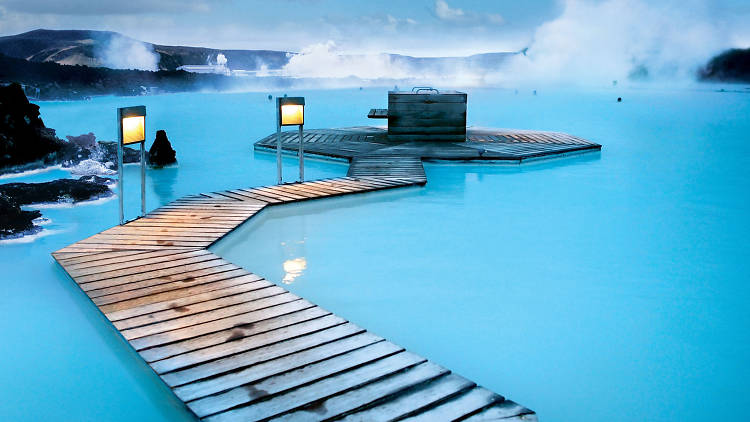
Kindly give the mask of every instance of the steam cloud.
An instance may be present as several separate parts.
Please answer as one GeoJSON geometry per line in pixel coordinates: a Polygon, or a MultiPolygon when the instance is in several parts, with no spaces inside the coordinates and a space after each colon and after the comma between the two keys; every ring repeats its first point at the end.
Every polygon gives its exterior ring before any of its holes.
{"type": "MultiPolygon", "coordinates": [[[[577,83],[591,85],[611,84],[611,81],[644,80],[681,83],[695,80],[696,70],[715,54],[727,48],[735,47],[744,30],[716,18],[709,0],[668,1],[660,4],[643,0],[564,0],[563,11],[559,16],[538,26],[528,46],[527,55],[517,54],[500,66],[482,66],[476,63],[463,66],[436,66],[433,61],[422,66],[410,66],[385,54],[341,55],[333,42],[312,45],[290,58],[282,73],[290,77],[382,79],[420,80],[437,85],[448,84],[459,86],[577,83]]],[[[459,19],[469,12],[451,8],[445,1],[437,0],[436,11],[441,19],[459,19]]]]}
{"type": "Polygon", "coordinates": [[[538,27],[526,56],[518,56],[504,73],[496,75],[499,81],[565,82],[604,84],[612,80],[639,79],[677,82],[694,81],[697,68],[718,52],[731,46],[730,35],[731,30],[710,19],[710,13],[700,13],[709,5],[700,1],[681,3],[676,2],[659,5],[641,0],[609,0],[599,3],[577,0],[566,0],[563,13],[557,18],[538,27]]]}
{"type": "Polygon", "coordinates": [[[151,45],[123,36],[117,35],[110,38],[106,43],[99,57],[102,62],[103,66],[118,69],[133,69],[154,71],[158,71],[159,55],[155,53],[151,45]]]}
{"type": "Polygon", "coordinates": [[[358,84],[374,80],[398,80],[419,81],[436,84],[449,84],[459,86],[477,86],[482,84],[488,70],[477,67],[472,69],[455,63],[431,63],[431,65],[411,65],[388,54],[373,54],[351,55],[341,54],[332,40],[325,43],[315,44],[303,49],[299,54],[291,56],[282,70],[282,75],[289,77],[322,78],[355,78],[358,84]]]}

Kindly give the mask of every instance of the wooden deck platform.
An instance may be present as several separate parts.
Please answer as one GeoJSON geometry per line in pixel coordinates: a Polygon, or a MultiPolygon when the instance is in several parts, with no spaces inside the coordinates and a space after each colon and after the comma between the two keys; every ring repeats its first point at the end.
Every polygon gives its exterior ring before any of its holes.
{"type": "Polygon", "coordinates": [[[272,420],[276,421],[343,420],[358,421],[537,420],[533,412],[398,346],[210,252],[206,248],[268,206],[341,195],[420,185],[426,182],[420,159],[412,157],[383,156],[355,159],[348,177],[293,184],[221,191],[185,197],[158,208],[145,217],[102,232],[52,253],[56,260],[140,356],[198,418],[209,421],[272,420]]]}
{"type": "MultiPolygon", "coordinates": [[[[486,161],[516,163],[568,154],[601,150],[601,145],[570,135],[558,132],[496,129],[498,130],[467,129],[466,142],[395,142],[388,139],[386,129],[375,127],[355,127],[336,129],[306,129],[303,138],[305,154],[351,160],[356,157],[371,155],[383,156],[387,155],[416,157],[425,160],[486,161]]],[[[282,149],[293,154],[297,154],[299,143],[297,132],[282,132],[282,149]]],[[[254,143],[256,150],[276,150],[276,134],[274,133],[254,143]]]]}

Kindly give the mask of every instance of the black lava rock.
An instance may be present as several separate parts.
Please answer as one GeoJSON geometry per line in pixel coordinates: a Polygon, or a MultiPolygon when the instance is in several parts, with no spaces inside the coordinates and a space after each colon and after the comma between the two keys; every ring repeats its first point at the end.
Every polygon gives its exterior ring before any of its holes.
{"type": "Polygon", "coordinates": [[[41,228],[33,225],[33,220],[41,216],[41,212],[37,210],[27,211],[21,210],[19,205],[11,198],[6,195],[0,194],[0,238],[6,238],[19,237],[25,234],[32,234],[41,230],[41,228]]]}
{"type": "Polygon", "coordinates": [[[156,134],[156,138],[149,151],[149,156],[148,158],[149,164],[157,166],[162,166],[176,163],[176,152],[172,147],[170,142],[167,137],[165,130],[158,130],[156,134]]]}
{"type": "Polygon", "coordinates": [[[5,86],[0,86],[0,168],[37,161],[47,162],[54,160],[55,154],[63,148],[65,142],[55,137],[55,130],[45,127],[40,115],[38,106],[29,102],[21,86],[15,83],[5,86]]]}
{"type": "MultiPolygon", "coordinates": [[[[115,168],[117,168],[117,142],[102,141],[98,141],[98,147],[102,152],[101,161],[110,161],[115,163],[115,168]]],[[[129,147],[124,147],[123,152],[123,163],[136,163],[140,162],[140,151],[129,147]]]]}
{"type": "Polygon", "coordinates": [[[703,68],[698,71],[698,76],[701,80],[708,81],[735,82],[750,82],[750,48],[745,49],[730,49],[712,58],[703,68]]]}
{"type": "Polygon", "coordinates": [[[85,176],[78,179],[60,179],[48,182],[38,183],[10,183],[0,185],[0,194],[12,198],[17,205],[26,205],[38,203],[63,202],[78,202],[112,195],[112,192],[107,185],[112,179],[95,176],[85,176]]]}

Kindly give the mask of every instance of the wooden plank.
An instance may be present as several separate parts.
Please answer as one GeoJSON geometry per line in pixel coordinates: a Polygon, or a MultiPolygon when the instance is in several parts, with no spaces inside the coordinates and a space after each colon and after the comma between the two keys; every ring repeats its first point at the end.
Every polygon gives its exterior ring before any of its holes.
{"type": "Polygon", "coordinates": [[[274,286],[273,284],[255,275],[249,274],[238,277],[245,281],[238,284],[239,279],[229,283],[218,285],[210,289],[206,288],[182,292],[179,296],[166,298],[159,301],[152,301],[147,304],[141,304],[122,309],[104,312],[108,319],[113,322],[155,313],[166,310],[183,308],[193,304],[246,292],[262,289],[274,286]]]}
{"type": "Polygon", "coordinates": [[[236,340],[264,333],[270,331],[309,321],[330,315],[328,311],[316,306],[314,306],[271,317],[254,323],[237,324],[233,327],[218,331],[159,346],[152,347],[141,351],[141,356],[148,362],[155,361],[236,340]]]}
{"type": "MultiPolygon", "coordinates": [[[[122,336],[129,340],[145,337],[133,345],[138,350],[145,347],[150,347],[155,345],[154,335],[175,331],[180,332],[181,329],[196,326],[189,334],[193,336],[200,334],[209,330],[218,331],[219,327],[226,328],[226,321],[232,317],[241,316],[244,322],[250,314],[252,321],[266,319],[272,315],[276,315],[299,309],[307,304],[294,304],[290,306],[276,306],[301,300],[298,296],[285,292],[284,293],[248,302],[243,302],[233,305],[198,314],[191,314],[143,326],[138,326],[133,328],[121,329],[122,336]]],[[[165,335],[170,337],[171,342],[177,339],[177,335],[170,333],[165,335]]]]}
{"type": "Polygon", "coordinates": [[[308,365],[326,360],[375,343],[384,341],[383,339],[370,333],[365,332],[337,340],[283,356],[233,372],[228,373],[225,375],[191,383],[174,389],[175,393],[180,399],[186,402],[225,391],[292,370],[302,368],[308,365]]]}
{"type": "Polygon", "coordinates": [[[150,263],[140,266],[130,266],[120,267],[117,265],[111,265],[99,267],[96,272],[85,275],[75,276],[76,282],[84,288],[84,290],[98,288],[98,286],[108,286],[153,278],[170,273],[166,271],[177,266],[183,272],[192,268],[185,268],[188,266],[206,261],[221,260],[219,257],[205,250],[198,251],[187,251],[184,256],[177,259],[159,258],[156,263],[150,263]],[[93,285],[88,285],[101,280],[104,283],[93,285]]]}
{"type": "Polygon", "coordinates": [[[126,309],[137,306],[169,300],[191,294],[195,292],[202,292],[255,280],[258,277],[238,267],[230,265],[228,270],[215,272],[201,276],[194,274],[189,274],[183,279],[149,286],[138,290],[134,290],[92,298],[93,302],[105,313],[126,309]]]}
{"type": "Polygon", "coordinates": [[[222,412],[235,407],[252,403],[283,392],[291,390],[302,385],[329,377],[336,373],[351,370],[356,367],[370,363],[403,351],[403,349],[389,342],[384,341],[372,344],[355,350],[342,355],[336,356],[321,362],[311,364],[303,368],[293,370],[253,383],[234,388],[227,391],[191,402],[187,405],[197,416],[202,417],[222,412]]]}
{"type": "Polygon", "coordinates": [[[71,268],[78,268],[78,266],[95,265],[100,261],[105,261],[111,259],[124,259],[143,254],[164,253],[170,254],[182,252],[183,251],[167,250],[152,251],[130,250],[125,251],[112,251],[95,253],[75,254],[53,254],[58,262],[65,266],[66,269],[71,268]]]}
{"type": "Polygon", "coordinates": [[[250,302],[269,297],[287,293],[284,289],[277,286],[269,286],[265,288],[249,291],[245,291],[230,295],[199,302],[195,302],[184,300],[185,304],[170,307],[170,309],[148,313],[147,315],[143,315],[121,320],[112,324],[119,330],[130,329],[157,323],[162,321],[174,319],[203,312],[212,311],[234,305],[245,305],[250,302]]]}
{"type": "MultiPolygon", "coordinates": [[[[208,361],[203,364],[190,367],[181,370],[163,374],[162,378],[169,386],[174,387],[187,384],[195,381],[226,373],[297,352],[364,332],[364,330],[351,323],[334,325],[327,329],[312,331],[316,335],[298,335],[285,341],[274,341],[275,337],[264,334],[258,338],[258,342],[252,343],[253,348],[249,349],[238,348],[234,354],[221,354],[221,358],[208,361]]],[[[289,326],[295,328],[296,333],[306,333],[295,326],[289,326]]]]}
{"type": "Polygon", "coordinates": [[[279,415],[283,413],[298,409],[306,405],[344,391],[364,385],[388,375],[395,373],[423,362],[423,358],[408,352],[402,352],[397,354],[325,379],[257,403],[253,405],[236,408],[205,418],[205,420],[213,422],[243,420],[257,420],[279,415]]]}
{"type": "Polygon", "coordinates": [[[458,375],[450,374],[414,389],[393,399],[362,411],[351,414],[341,420],[346,421],[373,421],[371,422],[397,420],[420,412],[475,386],[475,384],[458,375]]]}
{"type": "Polygon", "coordinates": [[[522,419],[530,422],[536,421],[537,419],[533,412],[526,408],[512,401],[507,400],[500,402],[489,408],[466,419],[464,421],[475,422],[485,422],[502,420],[504,422],[512,422],[514,417],[527,416],[522,419]]]}
{"type": "Polygon", "coordinates": [[[100,260],[94,263],[83,263],[75,266],[71,265],[66,267],[66,271],[79,283],[84,282],[83,276],[91,276],[95,274],[118,270],[124,270],[128,268],[136,268],[141,269],[141,267],[152,264],[177,261],[189,258],[210,255],[210,252],[203,250],[182,251],[178,250],[165,250],[163,251],[155,251],[142,254],[100,260]]]}
{"type": "MultiPolygon", "coordinates": [[[[425,362],[414,367],[342,394],[314,403],[298,410],[270,420],[279,422],[283,421],[287,422],[317,420],[326,420],[338,417],[356,410],[366,408],[382,400],[387,400],[400,393],[445,375],[451,372],[435,363],[425,362]]],[[[433,419],[437,420],[448,420],[446,419],[433,419]]]]}
{"type": "Polygon", "coordinates": [[[101,287],[86,291],[86,293],[97,304],[113,303],[110,301],[117,301],[150,294],[156,291],[164,291],[164,289],[173,289],[178,286],[188,286],[203,281],[200,276],[218,274],[240,268],[230,263],[221,264],[221,260],[214,261],[207,261],[194,265],[189,268],[179,267],[171,269],[167,272],[162,273],[155,277],[134,282],[132,281],[107,287],[101,287]],[[100,298],[104,296],[110,296],[107,298],[100,298]]]}
{"type": "Polygon", "coordinates": [[[427,422],[439,420],[457,420],[468,416],[505,399],[503,397],[479,386],[459,396],[417,415],[405,419],[405,421],[414,422],[427,422]]]}

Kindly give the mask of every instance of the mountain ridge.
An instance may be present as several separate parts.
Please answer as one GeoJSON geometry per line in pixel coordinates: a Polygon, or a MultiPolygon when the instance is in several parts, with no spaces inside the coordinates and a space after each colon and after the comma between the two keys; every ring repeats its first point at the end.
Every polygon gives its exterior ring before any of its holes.
{"type": "MultiPolygon", "coordinates": [[[[297,52],[259,49],[219,49],[203,47],[160,45],[134,39],[119,33],[110,31],[80,30],[59,30],[37,29],[23,33],[0,37],[0,54],[35,62],[53,62],[65,65],[83,65],[93,67],[109,67],[103,57],[108,47],[115,39],[133,43],[139,43],[152,49],[154,54],[158,55],[157,68],[147,70],[162,70],[173,71],[184,65],[205,65],[218,63],[218,54],[223,54],[230,68],[250,71],[271,70],[281,70],[297,52]]],[[[466,56],[422,57],[399,54],[383,53],[395,63],[416,68],[429,65],[454,66],[467,65],[471,66],[494,67],[500,65],[509,57],[523,52],[491,52],[466,56]]]]}

